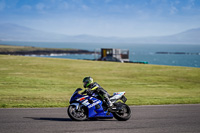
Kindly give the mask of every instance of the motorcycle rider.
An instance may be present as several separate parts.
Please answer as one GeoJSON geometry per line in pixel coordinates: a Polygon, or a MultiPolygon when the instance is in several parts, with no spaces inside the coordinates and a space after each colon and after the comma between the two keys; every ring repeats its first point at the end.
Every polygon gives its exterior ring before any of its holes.
{"type": "Polygon", "coordinates": [[[85,77],[83,80],[83,84],[84,88],[89,88],[87,89],[83,92],[82,93],[82,94],[86,94],[87,93],[88,95],[92,95],[94,93],[101,97],[101,99],[103,102],[104,98],[109,108],[111,108],[113,104],[112,103],[109,98],[109,95],[107,91],[101,87],[98,83],[92,81],[94,80],[90,77],[85,77]]]}

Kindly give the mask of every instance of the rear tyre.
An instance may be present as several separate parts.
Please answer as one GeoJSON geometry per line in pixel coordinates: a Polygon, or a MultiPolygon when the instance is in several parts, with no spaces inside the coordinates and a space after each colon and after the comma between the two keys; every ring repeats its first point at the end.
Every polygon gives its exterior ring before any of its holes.
{"type": "Polygon", "coordinates": [[[113,113],[113,115],[117,120],[121,121],[125,121],[129,119],[130,119],[131,115],[131,110],[129,106],[125,104],[120,105],[122,106],[122,109],[120,111],[116,112],[113,113]]]}
{"type": "Polygon", "coordinates": [[[84,108],[82,108],[78,110],[76,110],[76,106],[70,105],[68,108],[68,113],[69,117],[73,120],[80,121],[86,120],[87,118],[86,112],[84,108]]]}

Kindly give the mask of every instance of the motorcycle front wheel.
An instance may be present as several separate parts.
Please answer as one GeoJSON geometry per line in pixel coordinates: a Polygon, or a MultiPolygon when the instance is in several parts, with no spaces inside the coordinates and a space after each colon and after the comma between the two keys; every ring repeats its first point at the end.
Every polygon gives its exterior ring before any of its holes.
{"type": "Polygon", "coordinates": [[[125,121],[129,119],[130,119],[131,115],[131,110],[129,106],[125,104],[122,104],[122,109],[120,111],[116,112],[113,113],[113,115],[117,120],[121,121],[125,121]]]}
{"type": "Polygon", "coordinates": [[[85,112],[84,108],[82,108],[78,110],[77,111],[76,106],[70,105],[68,108],[68,115],[72,120],[81,121],[82,121],[87,119],[86,110],[85,112]]]}

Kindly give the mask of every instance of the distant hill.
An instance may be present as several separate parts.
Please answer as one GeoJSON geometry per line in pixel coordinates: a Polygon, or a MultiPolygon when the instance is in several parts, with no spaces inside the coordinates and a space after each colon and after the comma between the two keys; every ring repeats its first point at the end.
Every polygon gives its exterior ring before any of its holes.
{"type": "Polygon", "coordinates": [[[145,37],[135,38],[129,38],[109,37],[105,37],[88,35],[84,35],[70,36],[68,35],[51,33],[33,29],[15,24],[8,23],[6,24],[0,24],[0,40],[5,41],[44,41],[65,42],[84,42],[113,43],[144,43],[165,44],[200,44],[200,28],[195,29],[191,29],[177,34],[166,36],[145,37]]]}
{"type": "Polygon", "coordinates": [[[173,44],[177,43],[175,44],[200,44],[200,28],[196,28],[198,29],[192,29],[176,34],[167,36],[153,37],[146,38],[146,41],[154,43],[160,43],[173,44]]]}
{"type": "Polygon", "coordinates": [[[45,32],[29,28],[26,27],[8,23],[9,24],[0,24],[0,39],[4,41],[4,40],[9,41],[57,41],[67,39],[68,36],[60,34],[57,34],[45,32]]]}

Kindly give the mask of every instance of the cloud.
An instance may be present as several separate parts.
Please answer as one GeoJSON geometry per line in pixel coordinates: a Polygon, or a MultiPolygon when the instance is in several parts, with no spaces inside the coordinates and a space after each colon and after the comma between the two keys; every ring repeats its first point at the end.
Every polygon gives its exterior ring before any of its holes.
{"type": "Polygon", "coordinates": [[[22,10],[27,11],[31,10],[33,8],[29,5],[24,5],[20,8],[22,8],[22,10]]]}
{"type": "Polygon", "coordinates": [[[83,5],[81,6],[83,10],[88,10],[90,8],[86,5],[83,5]]]}
{"type": "Polygon", "coordinates": [[[37,11],[40,13],[45,14],[43,13],[47,13],[48,9],[52,8],[47,4],[41,3],[37,3],[39,4],[35,4],[37,5],[35,6],[37,11]]]}
{"type": "Polygon", "coordinates": [[[69,8],[69,4],[68,3],[64,1],[65,2],[61,3],[61,7],[65,9],[68,9],[69,8]]]}
{"type": "Polygon", "coordinates": [[[36,6],[36,10],[37,9],[41,11],[43,11],[45,7],[46,6],[42,3],[38,3],[36,6]]]}
{"type": "Polygon", "coordinates": [[[184,10],[190,10],[194,7],[195,3],[194,4],[195,0],[189,0],[186,6],[183,7],[184,10]]]}
{"type": "Polygon", "coordinates": [[[105,3],[109,3],[113,1],[112,0],[105,0],[105,3]]]}
{"type": "Polygon", "coordinates": [[[1,1],[0,2],[0,11],[2,11],[6,8],[6,4],[4,0],[3,0],[1,1]]]}
{"type": "Polygon", "coordinates": [[[170,9],[170,14],[174,14],[178,12],[178,10],[173,4],[170,9]]]}
{"type": "Polygon", "coordinates": [[[178,12],[179,11],[178,7],[179,9],[180,1],[178,0],[174,0],[176,1],[171,2],[171,5],[170,14],[174,14],[178,12]]]}
{"type": "Polygon", "coordinates": [[[194,6],[194,4],[195,0],[189,0],[190,5],[194,6]]]}

